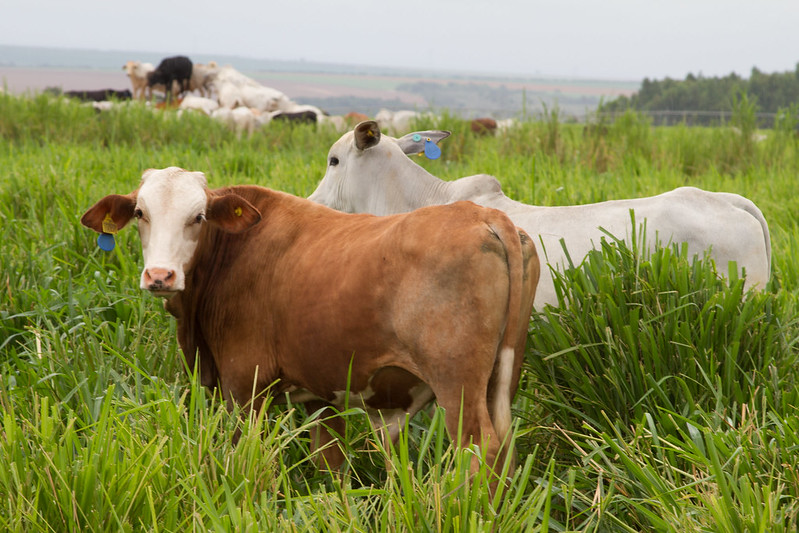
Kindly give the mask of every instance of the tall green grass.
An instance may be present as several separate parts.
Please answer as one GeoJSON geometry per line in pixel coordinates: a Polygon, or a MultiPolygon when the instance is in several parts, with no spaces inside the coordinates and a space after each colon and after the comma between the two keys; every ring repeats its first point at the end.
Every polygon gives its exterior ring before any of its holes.
{"type": "MultiPolygon", "coordinates": [[[[751,143],[727,128],[653,128],[643,117],[630,113],[613,123],[565,124],[555,107],[543,118],[494,137],[474,137],[467,122],[445,114],[439,126],[453,131],[438,161],[417,161],[444,180],[481,172],[498,175],[508,195],[530,204],[561,205],[654,194],[682,185],[737,192],[755,200],[769,220],[774,252],[772,285],[763,293],[744,293],[741,277],[719,281],[712,261],[690,258],[679,248],[626,247],[609,236],[598,250],[556,278],[563,304],[533,316],[522,385],[514,405],[517,463],[492,497],[487,473],[468,475],[472,449],[457,451],[449,444],[440,410],[431,409],[411,420],[399,443],[387,450],[357,409],[344,412],[350,423],[346,467],[336,476],[318,471],[311,462],[308,431],[320,416],[297,406],[271,406],[258,416],[232,413],[185,372],[172,321],[158,301],[137,289],[142,255],[135,230],[121,231],[112,254],[101,252],[78,218],[101,195],[135,189],[143,168],[173,165],[205,171],[212,186],[252,182],[307,197],[324,172],[327,149],[340,135],[332,130],[278,125],[241,137],[203,116],[156,112],[135,104],[106,113],[43,95],[21,98],[0,94],[0,529],[11,531],[465,531],[796,531],[799,513],[797,352],[798,200],[794,193],[799,154],[787,114],[764,141],[751,143]],[[242,435],[236,447],[230,442],[237,429],[242,435]]],[[[748,107],[741,101],[737,113],[745,121],[748,107]]]]}

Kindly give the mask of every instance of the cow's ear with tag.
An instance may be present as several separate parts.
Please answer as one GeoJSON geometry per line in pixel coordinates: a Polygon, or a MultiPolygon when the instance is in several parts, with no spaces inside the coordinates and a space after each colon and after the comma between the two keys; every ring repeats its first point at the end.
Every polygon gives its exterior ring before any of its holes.
{"type": "Polygon", "coordinates": [[[359,123],[354,129],[355,144],[358,149],[362,151],[377,145],[379,143],[381,135],[380,129],[376,121],[369,120],[359,123]]]}
{"type": "Polygon", "coordinates": [[[250,203],[242,197],[233,193],[220,196],[213,196],[209,198],[206,216],[208,222],[216,225],[227,232],[234,233],[238,233],[246,230],[258,223],[261,219],[261,213],[250,203]]]}
{"type": "Polygon", "coordinates": [[[81,223],[88,228],[100,233],[113,234],[120,230],[129,223],[133,216],[136,203],[136,193],[134,192],[127,195],[121,195],[115,194],[106,196],[100,200],[85,212],[81,218],[81,223]]]}
{"type": "MultiPolygon", "coordinates": [[[[436,145],[442,140],[451,135],[451,131],[439,130],[429,130],[410,133],[398,139],[397,143],[406,155],[417,155],[430,150],[426,143],[432,143],[436,145]]],[[[431,156],[431,159],[436,158],[431,156]]]]}

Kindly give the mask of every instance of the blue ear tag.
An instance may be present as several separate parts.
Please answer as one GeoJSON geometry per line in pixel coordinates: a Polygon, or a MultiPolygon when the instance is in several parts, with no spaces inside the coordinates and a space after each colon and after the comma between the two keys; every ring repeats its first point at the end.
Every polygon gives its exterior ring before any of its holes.
{"type": "Polygon", "coordinates": [[[97,243],[100,248],[104,251],[109,252],[113,250],[115,246],[115,240],[113,234],[105,233],[101,233],[97,239],[97,243]]]}
{"type": "Polygon", "coordinates": [[[425,141],[424,152],[427,157],[432,160],[439,158],[441,155],[441,150],[429,137],[425,141]]]}

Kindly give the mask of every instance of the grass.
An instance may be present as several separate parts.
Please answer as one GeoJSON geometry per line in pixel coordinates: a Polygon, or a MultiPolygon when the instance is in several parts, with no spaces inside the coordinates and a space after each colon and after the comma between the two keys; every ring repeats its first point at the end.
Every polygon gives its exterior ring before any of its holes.
{"type": "MultiPolygon", "coordinates": [[[[682,185],[737,192],[758,203],[770,224],[773,250],[773,281],[765,292],[743,293],[741,276],[719,281],[711,260],[688,258],[680,247],[659,248],[647,256],[638,242],[628,247],[608,235],[600,249],[555,278],[563,303],[532,317],[522,385],[514,403],[517,462],[493,498],[486,473],[468,476],[473,449],[452,449],[439,410],[431,409],[410,420],[399,444],[386,450],[358,410],[344,412],[350,421],[346,469],[334,476],[313,467],[307,431],[318,419],[300,406],[271,406],[257,417],[231,413],[184,371],[173,323],[159,302],[136,288],[142,258],[135,230],[120,232],[113,253],[100,252],[78,218],[100,195],[133,190],[144,168],[174,165],[205,171],[212,186],[252,182],[307,197],[322,176],[328,148],[340,135],[330,130],[277,125],[242,138],[203,116],[154,113],[135,104],[106,114],[42,95],[20,98],[0,94],[0,484],[0,529],[11,531],[483,531],[795,531],[799,525],[799,389],[797,385],[799,201],[794,193],[799,154],[788,116],[763,142],[752,143],[727,128],[652,128],[644,118],[630,113],[614,124],[562,124],[557,109],[506,134],[489,138],[471,135],[468,123],[445,115],[441,126],[452,131],[440,160],[418,162],[446,180],[483,171],[499,176],[508,195],[531,204],[560,205],[655,194],[682,185]],[[235,447],[230,440],[238,428],[243,436],[235,447]]],[[[735,110],[745,127],[748,109],[744,100],[735,110]]]]}

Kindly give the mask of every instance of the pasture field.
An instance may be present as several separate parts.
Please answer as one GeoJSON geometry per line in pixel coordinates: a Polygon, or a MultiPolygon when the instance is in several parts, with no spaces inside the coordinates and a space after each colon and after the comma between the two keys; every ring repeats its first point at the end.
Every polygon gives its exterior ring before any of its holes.
{"type": "Polygon", "coordinates": [[[348,410],[348,465],[338,476],[318,472],[308,458],[308,429],[317,419],[299,407],[271,407],[242,421],[184,371],[174,325],[159,300],[137,289],[142,256],[135,228],[121,231],[113,253],[99,251],[94,233],[80,226],[79,216],[102,195],[133,191],[144,168],[174,166],[205,171],[212,187],[251,182],[307,197],[324,173],[327,150],[340,134],[311,127],[271,126],[242,139],[204,116],[156,113],[136,104],[103,113],[42,95],[19,97],[0,94],[0,529],[6,531],[464,531],[796,531],[799,526],[799,406],[798,374],[799,248],[799,147],[792,118],[784,116],[762,142],[753,141],[753,110],[740,101],[731,128],[652,128],[643,117],[629,113],[612,124],[564,124],[557,109],[497,137],[475,137],[466,122],[444,115],[439,126],[454,133],[442,143],[443,158],[418,162],[445,180],[482,172],[498,175],[508,196],[527,203],[562,205],[655,194],[683,185],[742,193],[759,205],[770,223],[774,279],[765,292],[742,294],[742,279],[717,280],[710,260],[693,260],[669,245],[646,255],[639,244],[619,247],[610,236],[587,261],[557,278],[564,304],[532,316],[522,385],[514,403],[516,463],[492,498],[485,475],[468,476],[471,451],[451,448],[440,411],[432,409],[411,420],[397,447],[385,450],[356,408],[348,410]],[[243,431],[238,445],[230,444],[237,426],[243,431]]]}

